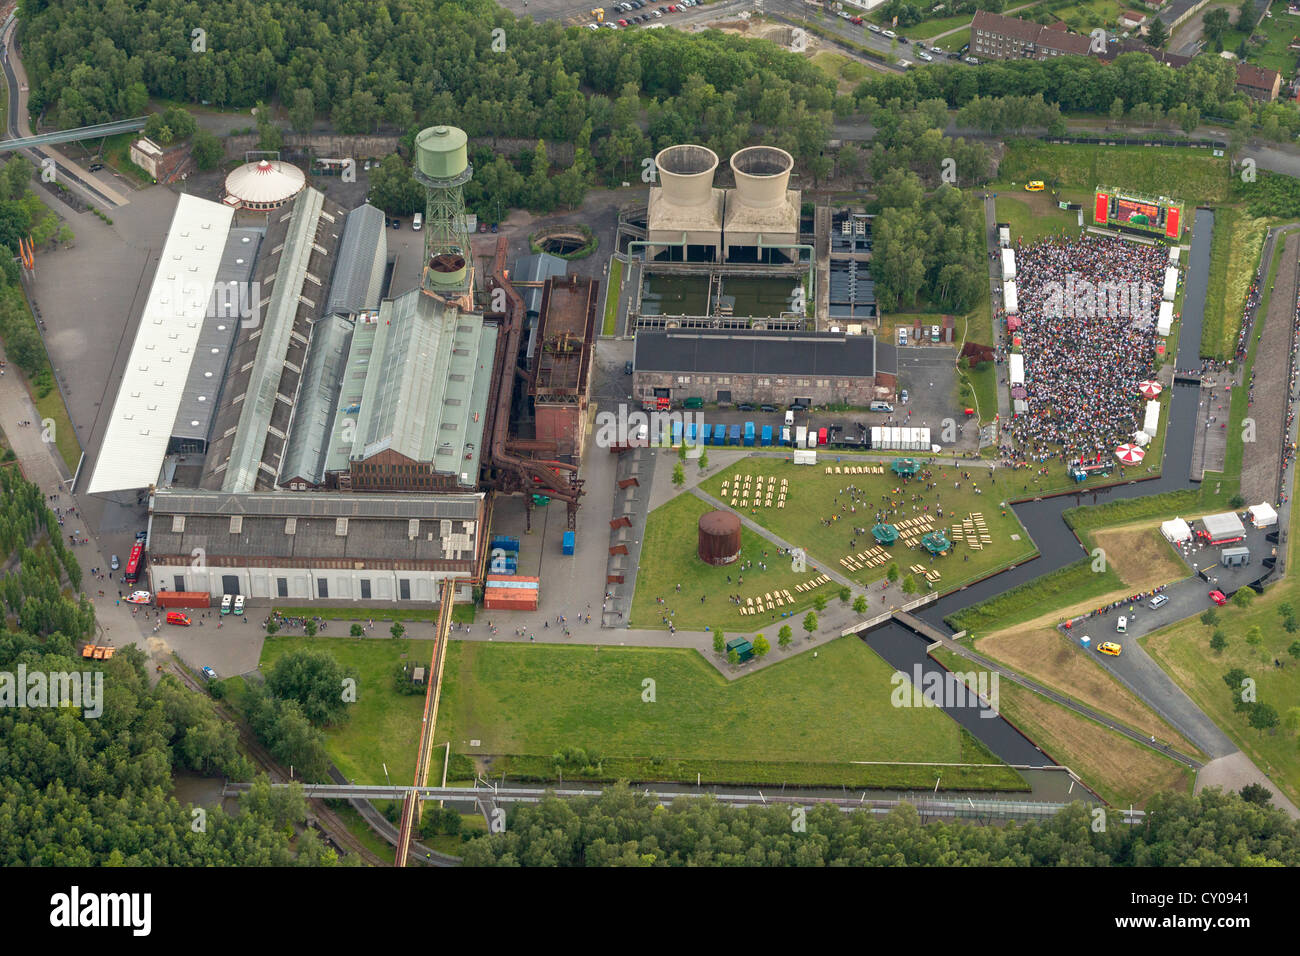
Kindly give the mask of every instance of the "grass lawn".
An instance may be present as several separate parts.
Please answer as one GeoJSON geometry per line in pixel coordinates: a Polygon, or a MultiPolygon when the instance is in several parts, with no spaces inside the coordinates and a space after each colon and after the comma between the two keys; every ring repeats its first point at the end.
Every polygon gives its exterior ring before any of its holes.
{"type": "MultiPolygon", "coordinates": [[[[1282,73],[1285,78],[1293,75],[1297,62],[1297,54],[1288,49],[1288,45],[1300,31],[1300,19],[1287,15],[1288,3],[1281,0],[1271,5],[1272,18],[1264,18],[1254,32],[1255,36],[1266,37],[1264,44],[1247,46],[1247,62],[1282,73]]],[[[1222,41],[1224,50],[1236,51],[1241,42],[1248,38],[1244,32],[1233,29],[1224,34],[1222,41]]]]}
{"type": "MultiPolygon", "coordinates": [[[[992,541],[978,551],[956,542],[956,550],[947,556],[934,558],[933,565],[943,576],[935,589],[946,592],[1004,567],[1030,558],[1037,552],[1012,512],[1001,509],[996,477],[982,479],[987,494],[975,494],[971,482],[961,479],[961,489],[952,488],[956,480],[951,464],[937,468],[932,479],[939,487],[929,491],[915,478],[906,487],[887,467],[884,475],[825,474],[825,467],[838,467],[824,454],[816,466],[797,466],[790,462],[767,459],[746,459],[701,483],[704,491],[722,500],[721,483],[738,475],[763,474],[790,481],[786,508],[762,507],[747,516],[797,547],[803,547],[810,557],[865,586],[883,580],[888,564],[853,572],[839,563],[842,557],[868,551],[876,545],[870,534],[854,535],[854,526],[870,529],[875,523],[875,510],[887,495],[900,504],[901,513],[889,517],[893,523],[923,514],[919,507],[941,503],[945,514],[934,525],[951,536],[951,526],[973,512],[982,513],[992,541]],[[856,512],[839,511],[839,504],[850,504],[843,490],[851,483],[863,492],[867,505],[856,505],[856,512]],[[924,502],[911,503],[912,494],[925,495],[924,502]],[[838,517],[829,525],[822,522],[838,517]]],[[[907,547],[901,537],[889,552],[905,576],[910,565],[932,566],[928,553],[907,547]]],[[[840,456],[843,464],[864,460],[849,456],[840,456]]],[[[927,584],[918,577],[917,583],[923,591],[927,584]]],[[[733,588],[746,596],[748,588],[733,588]]]]}
{"type": "MultiPolygon", "coordinates": [[[[1171,759],[1008,681],[999,685],[999,711],[1056,761],[1069,767],[1105,800],[1113,806],[1142,806],[1153,793],[1164,791],[1190,793],[1194,780],[1192,772],[1171,759]]],[[[969,668],[969,662],[952,652],[940,649],[933,653],[934,658],[952,670],[961,671],[969,668]]]]}
{"type": "Polygon", "coordinates": [[[851,93],[855,86],[865,78],[868,68],[858,61],[839,53],[824,50],[814,54],[811,59],[815,65],[838,83],[839,92],[843,94],[851,93]]]}
{"type": "MultiPolygon", "coordinates": [[[[766,617],[745,616],[725,597],[733,592],[753,596],[780,587],[803,599],[795,586],[815,576],[811,563],[807,573],[792,572],[790,559],[777,556],[774,545],[742,526],[742,560],[754,559],[755,567],[742,573],[737,564],[726,567],[714,567],[698,559],[696,527],[700,516],[713,509],[692,494],[684,493],[652,512],[648,520],[631,613],[630,627],[665,629],[662,617],[674,611],[669,618],[679,629],[702,630],[706,627],[748,633],[770,624],[769,640],[775,648],[780,615],[775,624],[766,617]],[[728,583],[728,576],[736,583],[743,573],[746,584],[728,583]],[[759,570],[757,562],[767,562],[768,571],[759,570]],[[664,597],[666,605],[656,604],[657,597],[664,597]],[[770,558],[761,557],[764,550],[768,550],[770,558]],[[679,582],[682,587],[680,594],[674,589],[679,582]]],[[[815,595],[810,593],[793,611],[788,604],[782,611],[797,614],[799,619],[789,621],[797,637],[803,633],[798,623],[812,606],[815,595]]],[[[816,589],[829,602],[839,602],[833,582],[816,589]]]]}
{"type": "MultiPolygon", "coordinates": [[[[351,622],[381,621],[422,622],[437,622],[439,607],[327,607],[281,606],[273,608],[285,617],[318,617],[328,620],[339,620],[351,622]]],[[[452,616],[455,622],[473,623],[475,613],[475,605],[461,603],[454,606],[452,616]]]]}
{"type": "Polygon", "coordinates": [[[611,336],[617,334],[616,330],[623,270],[623,264],[618,258],[611,258],[607,286],[604,320],[602,331],[602,335],[611,336]]]}
{"type": "Polygon", "coordinates": [[[393,671],[403,659],[427,667],[433,648],[433,641],[402,639],[331,638],[296,636],[276,636],[265,641],[259,667],[265,673],[281,655],[307,647],[324,649],[344,666],[357,670],[357,699],[346,722],[325,729],[327,752],[347,778],[361,784],[385,784],[384,764],[393,783],[406,784],[413,780],[424,702],[424,694],[400,695],[394,688],[393,671]]]}
{"type": "Polygon", "coordinates": [[[1233,354],[1247,294],[1257,268],[1267,231],[1267,219],[1251,219],[1245,211],[1237,208],[1221,208],[1216,210],[1204,319],[1200,348],[1200,355],[1224,359],[1233,354]]]}
{"type": "Polygon", "coordinates": [[[1197,203],[1210,204],[1224,201],[1228,197],[1229,183],[1226,158],[1216,158],[1201,150],[1174,148],[1111,146],[1101,149],[1091,146],[1057,145],[1025,140],[1011,140],[999,169],[999,177],[1005,181],[1022,183],[1035,179],[1088,191],[1099,185],[1115,186],[1158,195],[1168,195],[1183,201],[1190,213],[1197,203]]]}
{"type": "Polygon", "coordinates": [[[1121,587],[1123,583],[1112,567],[1100,572],[1092,571],[1092,558],[1085,558],[950,615],[944,620],[955,630],[966,630],[977,636],[996,628],[1003,628],[1027,621],[1040,615],[1044,609],[1058,607],[1068,602],[1096,599],[1121,587]]]}
{"type": "Polygon", "coordinates": [[[997,222],[1008,223],[1012,243],[1021,241],[1029,243],[1042,238],[1055,238],[1063,235],[1076,236],[1081,232],[1077,224],[1077,212],[1060,210],[1050,191],[1030,193],[1023,190],[1025,180],[1021,180],[1017,186],[1005,184],[990,188],[998,193],[995,201],[997,222]]]}
{"type": "MultiPolygon", "coordinates": [[[[933,786],[937,768],[894,768],[889,774],[851,761],[950,762],[999,763],[942,712],[929,708],[898,708],[891,704],[893,670],[860,640],[846,637],[820,648],[818,656],[803,654],[730,684],[695,652],[686,650],[466,642],[452,642],[447,653],[443,705],[436,743],[450,740],[454,749],[484,755],[534,755],[533,770],[554,766],[550,755],[570,747],[597,754],[607,774],[611,764],[636,764],[663,779],[695,780],[697,771],[707,780],[741,783],[900,781],[900,785],[933,786]],[[654,680],[654,702],[643,702],[645,679],[654,680]]],[[[956,767],[943,771],[943,784],[1024,787],[1017,775],[1000,766],[961,775],[956,767]]]]}
{"type": "MultiPolygon", "coordinates": [[[[905,34],[910,39],[918,39],[929,40],[939,34],[962,27],[968,27],[972,20],[971,14],[965,14],[948,17],[928,20],[907,28],[905,34]]],[[[945,37],[937,44],[946,50],[954,51],[959,48],[961,44],[951,45],[951,37],[945,37]]]]}
{"type": "Polygon", "coordinates": [[[51,389],[43,398],[39,397],[29,381],[28,386],[38,413],[43,421],[49,419],[53,421],[56,446],[61,457],[67,466],[70,474],[74,475],[81,456],[81,449],[60,390],[56,387],[51,389]]]}

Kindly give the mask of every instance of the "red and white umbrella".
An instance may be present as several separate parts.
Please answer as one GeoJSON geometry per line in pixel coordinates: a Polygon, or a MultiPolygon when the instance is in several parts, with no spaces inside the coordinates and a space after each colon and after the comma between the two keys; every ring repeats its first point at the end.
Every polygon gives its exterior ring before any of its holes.
{"type": "Polygon", "coordinates": [[[1119,460],[1125,464],[1135,464],[1141,462],[1145,456],[1145,450],[1135,444],[1129,443],[1120,445],[1116,449],[1116,455],[1119,460]]]}
{"type": "Polygon", "coordinates": [[[1147,380],[1139,383],[1139,390],[1142,396],[1149,400],[1157,398],[1161,393],[1162,387],[1158,382],[1147,380]]]}

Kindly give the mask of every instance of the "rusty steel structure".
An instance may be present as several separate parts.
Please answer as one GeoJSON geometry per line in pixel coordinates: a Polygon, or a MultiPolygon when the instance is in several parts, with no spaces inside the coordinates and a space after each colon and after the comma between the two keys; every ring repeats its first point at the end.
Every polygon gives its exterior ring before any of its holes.
{"type": "Polygon", "coordinates": [[[525,322],[525,305],[522,297],[508,279],[508,239],[503,233],[497,237],[485,288],[489,308],[484,313],[485,317],[499,322],[501,333],[493,372],[491,393],[497,400],[489,405],[486,432],[491,437],[482,467],[483,485],[499,494],[524,494],[527,526],[531,530],[532,495],[538,494],[563,501],[566,507],[567,528],[574,530],[584,482],[578,476],[578,465],[556,458],[556,442],[512,439],[510,435],[511,409],[515,380],[529,385],[529,374],[518,363],[519,350],[525,322]]]}
{"type": "Polygon", "coordinates": [[[713,566],[723,566],[734,562],[738,559],[741,549],[741,522],[737,513],[715,510],[702,514],[698,521],[698,538],[697,553],[700,559],[713,566]]]}

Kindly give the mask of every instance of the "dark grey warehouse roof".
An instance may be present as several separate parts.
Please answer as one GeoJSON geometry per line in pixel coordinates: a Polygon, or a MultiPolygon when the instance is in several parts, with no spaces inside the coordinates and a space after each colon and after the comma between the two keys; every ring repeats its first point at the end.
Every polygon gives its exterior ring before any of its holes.
{"type": "Polygon", "coordinates": [[[891,347],[877,344],[874,336],[811,332],[772,332],[642,331],[637,334],[635,344],[635,367],[637,371],[681,373],[760,374],[804,376],[851,377],[873,376],[878,372],[894,373],[897,355],[891,347]]]}
{"type": "Polygon", "coordinates": [[[347,213],[324,313],[345,313],[378,308],[383,291],[381,287],[386,268],[386,217],[382,211],[370,204],[364,204],[347,213]]]}

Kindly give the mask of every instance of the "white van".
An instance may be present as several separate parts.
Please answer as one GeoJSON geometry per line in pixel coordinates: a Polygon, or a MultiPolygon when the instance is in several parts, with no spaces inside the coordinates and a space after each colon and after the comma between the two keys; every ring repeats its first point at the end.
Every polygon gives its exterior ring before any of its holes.
{"type": "Polygon", "coordinates": [[[894,410],[894,406],[888,402],[882,401],[872,401],[870,404],[870,410],[874,412],[885,412],[892,413],[894,410]]]}
{"type": "Polygon", "coordinates": [[[236,615],[243,615],[245,602],[244,596],[242,595],[235,595],[233,605],[233,613],[236,615]]]}
{"type": "Polygon", "coordinates": [[[784,420],[784,426],[794,426],[794,411],[789,409],[785,411],[784,420]]]}
{"type": "Polygon", "coordinates": [[[412,222],[412,226],[413,230],[418,231],[422,228],[422,213],[417,212],[414,215],[412,222]]]}
{"type": "Polygon", "coordinates": [[[229,594],[224,594],[222,600],[220,610],[220,615],[227,615],[231,613],[233,596],[229,594]]]}
{"type": "Polygon", "coordinates": [[[897,342],[898,346],[907,346],[908,342],[908,332],[907,328],[899,328],[897,331],[897,342]]]}
{"type": "Polygon", "coordinates": [[[1126,633],[1127,625],[1127,616],[1120,616],[1117,621],[1116,630],[1119,633],[1126,633]]]}

